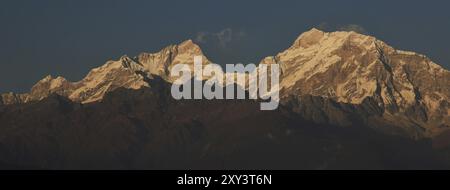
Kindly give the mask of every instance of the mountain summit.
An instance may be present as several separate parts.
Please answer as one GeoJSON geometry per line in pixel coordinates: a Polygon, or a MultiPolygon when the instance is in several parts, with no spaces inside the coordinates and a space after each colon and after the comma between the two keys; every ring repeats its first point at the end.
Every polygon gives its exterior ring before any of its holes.
{"type": "Polygon", "coordinates": [[[160,77],[170,82],[172,80],[170,76],[170,70],[172,66],[180,63],[193,65],[194,60],[194,56],[203,56],[204,64],[209,63],[208,59],[204,57],[200,47],[191,40],[187,40],[178,45],[171,45],[156,53],[142,53],[135,57],[130,57],[126,55],[122,56],[119,60],[109,61],[105,64],[97,68],[92,69],[85,78],[77,82],[69,82],[61,77],[54,78],[50,76],[46,77],[33,86],[30,93],[22,94],[16,94],[10,93],[2,95],[1,103],[6,104],[25,103],[33,101],[38,101],[54,93],[66,97],[75,102],[88,103],[101,100],[107,92],[110,92],[118,88],[137,89],[144,87],[150,87],[149,81],[155,76],[160,77]]]}
{"type": "MultiPolygon", "coordinates": [[[[330,99],[336,102],[354,105],[360,105],[371,101],[373,106],[380,109],[381,118],[400,126],[410,126],[410,130],[416,133],[431,135],[440,133],[436,131],[448,130],[449,122],[450,72],[433,62],[425,56],[412,52],[397,50],[383,42],[373,37],[352,32],[336,32],[328,33],[315,29],[302,34],[291,47],[275,56],[264,59],[274,62],[278,62],[281,66],[283,75],[281,85],[283,97],[308,95],[330,99]]],[[[376,121],[375,126],[380,124],[376,121]]]]}

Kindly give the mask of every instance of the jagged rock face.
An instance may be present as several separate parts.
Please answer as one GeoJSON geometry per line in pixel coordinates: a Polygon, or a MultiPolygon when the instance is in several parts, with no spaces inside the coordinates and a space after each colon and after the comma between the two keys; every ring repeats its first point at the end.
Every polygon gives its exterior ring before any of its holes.
{"type": "Polygon", "coordinates": [[[390,121],[403,126],[425,127],[429,136],[437,131],[446,130],[449,126],[449,120],[450,72],[437,65],[424,56],[415,53],[396,50],[373,37],[350,32],[339,32],[327,33],[314,29],[301,35],[290,48],[276,56],[264,59],[261,63],[279,63],[282,69],[281,93],[284,98],[292,95],[305,96],[315,96],[329,98],[337,102],[348,103],[357,105],[361,104],[368,98],[375,100],[379,107],[384,110],[383,117],[388,118],[402,117],[402,122],[390,121]]]}
{"type": "Polygon", "coordinates": [[[366,36],[352,32],[342,32],[326,33],[314,29],[301,35],[296,41],[292,47],[271,59],[280,63],[283,71],[283,80],[281,85],[287,94],[297,93],[329,97],[341,102],[359,104],[368,96],[381,95],[384,104],[390,104],[409,105],[414,104],[421,94],[434,93],[442,100],[447,100],[450,93],[448,84],[450,77],[450,73],[423,56],[413,53],[396,50],[370,36],[366,36]],[[424,84],[436,84],[432,87],[424,84]]]}
{"type": "Polygon", "coordinates": [[[172,45],[164,49],[157,53],[142,53],[136,58],[137,62],[142,63],[142,70],[148,73],[159,76],[168,81],[174,80],[170,76],[170,71],[174,65],[179,64],[186,64],[191,66],[191,69],[193,69],[194,60],[194,56],[203,56],[203,62],[201,63],[205,65],[211,63],[203,54],[199,46],[193,43],[192,40],[188,40],[178,45],[172,45]]]}
{"type": "Polygon", "coordinates": [[[194,56],[203,56],[204,64],[210,63],[203,55],[199,47],[190,40],[189,40],[177,45],[173,45],[166,48],[157,53],[143,53],[136,57],[132,58],[123,55],[118,61],[110,61],[101,67],[94,69],[81,81],[73,84],[74,88],[73,92],[68,95],[69,99],[79,102],[86,103],[93,102],[101,100],[106,93],[114,90],[120,87],[130,89],[137,89],[150,86],[149,82],[155,75],[169,81],[173,80],[170,76],[170,71],[173,66],[181,63],[190,65],[193,69],[194,56]]]}
{"type": "MultiPolygon", "coordinates": [[[[74,84],[79,87],[74,89],[72,93],[68,96],[70,99],[78,102],[87,103],[101,100],[106,93],[114,90],[120,87],[131,89],[138,89],[148,85],[145,81],[146,77],[139,74],[134,71],[134,66],[125,64],[130,62],[130,58],[124,56],[118,61],[112,61],[101,67],[95,69],[90,72],[84,79],[77,83],[74,84]]],[[[131,64],[137,64],[136,62],[131,64]]]]}
{"type": "MultiPolygon", "coordinates": [[[[265,58],[261,63],[270,64],[279,64],[282,71],[280,82],[282,103],[300,106],[294,110],[301,110],[304,117],[320,123],[326,122],[346,126],[361,123],[373,127],[391,125],[398,127],[415,137],[433,136],[449,129],[450,117],[449,99],[450,93],[450,72],[437,65],[423,55],[397,50],[380,41],[373,37],[350,32],[338,32],[328,33],[315,29],[301,34],[291,47],[275,56],[265,58]],[[350,109],[340,106],[333,106],[341,104],[354,105],[355,109],[350,109]]],[[[1,100],[1,104],[10,104],[37,101],[48,96],[53,93],[66,97],[73,101],[84,103],[89,103],[102,100],[105,94],[121,87],[129,89],[139,89],[145,87],[152,87],[151,82],[155,76],[159,77],[168,82],[173,82],[175,78],[170,77],[170,70],[174,65],[182,63],[190,65],[192,70],[194,56],[203,56],[203,64],[211,63],[203,54],[199,46],[188,40],[180,44],[168,46],[157,53],[144,53],[132,58],[125,55],[116,61],[109,61],[104,65],[94,69],[83,79],[77,82],[69,82],[61,77],[55,78],[47,77],[36,84],[28,94],[3,94],[1,100]]],[[[237,84],[245,87],[245,84],[237,84]]]]}
{"type": "Polygon", "coordinates": [[[130,89],[137,89],[150,86],[149,81],[153,78],[152,74],[161,77],[167,81],[173,81],[174,79],[170,77],[170,70],[174,65],[182,63],[190,65],[193,70],[194,56],[203,56],[203,64],[209,64],[209,60],[205,57],[199,47],[190,40],[188,40],[178,45],[172,45],[164,49],[157,53],[143,53],[136,57],[132,58],[125,55],[116,61],[108,61],[105,65],[91,70],[87,76],[80,81],[76,82],[70,82],[61,77],[54,78],[49,75],[34,85],[30,93],[24,94],[13,94],[13,93],[2,95],[2,102],[5,104],[26,103],[24,102],[38,101],[54,93],[68,98],[73,101],[84,103],[89,103],[101,100],[106,93],[114,90],[120,87],[130,89]]]}
{"type": "Polygon", "coordinates": [[[75,86],[62,77],[53,78],[52,76],[48,76],[43,79],[33,86],[30,92],[26,97],[28,97],[24,100],[27,102],[32,101],[37,101],[49,96],[53,93],[59,94],[62,96],[68,96],[73,90],[75,86]]]}

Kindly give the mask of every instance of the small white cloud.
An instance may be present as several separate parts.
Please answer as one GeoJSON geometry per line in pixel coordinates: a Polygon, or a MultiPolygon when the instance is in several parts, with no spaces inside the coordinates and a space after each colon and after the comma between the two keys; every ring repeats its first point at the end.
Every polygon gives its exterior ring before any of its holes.
{"type": "Polygon", "coordinates": [[[228,28],[225,29],[215,34],[216,36],[219,41],[220,46],[222,47],[226,47],[227,44],[232,41],[233,36],[233,32],[232,29],[228,28]]]}
{"type": "Polygon", "coordinates": [[[338,30],[345,31],[352,31],[362,34],[367,34],[367,30],[363,27],[359,25],[354,24],[350,24],[348,25],[342,26],[338,28],[338,30]]]}
{"type": "Polygon", "coordinates": [[[226,48],[228,44],[234,40],[238,40],[246,36],[245,32],[241,30],[237,32],[233,31],[234,30],[230,28],[226,28],[218,32],[208,32],[206,31],[198,32],[196,36],[195,41],[199,43],[214,43],[218,44],[221,48],[226,48]]]}
{"type": "Polygon", "coordinates": [[[197,33],[195,40],[197,42],[201,43],[205,43],[207,42],[207,38],[209,34],[206,32],[201,32],[197,33]]]}
{"type": "Polygon", "coordinates": [[[368,34],[368,32],[365,28],[361,26],[356,24],[340,25],[333,25],[326,22],[323,22],[318,25],[315,27],[321,30],[328,31],[353,31],[362,34],[368,34]]]}

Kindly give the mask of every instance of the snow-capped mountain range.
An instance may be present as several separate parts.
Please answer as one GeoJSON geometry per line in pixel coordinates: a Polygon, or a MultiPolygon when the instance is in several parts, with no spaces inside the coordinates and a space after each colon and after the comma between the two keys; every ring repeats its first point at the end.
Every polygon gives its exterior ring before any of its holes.
{"type": "MultiPolygon", "coordinates": [[[[417,138],[424,137],[432,137],[440,134],[450,128],[450,72],[435,63],[425,56],[417,53],[397,50],[374,37],[351,32],[325,32],[313,29],[300,35],[288,49],[276,55],[265,58],[260,62],[267,64],[279,64],[281,69],[280,85],[281,93],[281,104],[293,106],[294,111],[315,122],[332,124],[345,126],[354,124],[355,113],[367,125],[375,128],[379,125],[388,126],[400,129],[410,136],[417,138]],[[307,108],[305,102],[310,102],[307,108]]],[[[203,56],[204,64],[212,63],[202,52],[199,46],[190,39],[178,45],[171,45],[156,53],[142,53],[135,57],[122,56],[119,60],[109,61],[103,65],[90,71],[85,78],[77,82],[71,82],[61,77],[47,76],[32,87],[31,92],[24,94],[9,93],[1,95],[0,104],[7,105],[28,103],[41,100],[53,94],[63,96],[73,101],[85,104],[101,101],[106,94],[119,88],[133,89],[152,88],[151,82],[155,77],[159,77],[170,83],[174,81],[170,76],[170,70],[174,65],[182,63],[192,65],[194,56],[203,56]]]]}

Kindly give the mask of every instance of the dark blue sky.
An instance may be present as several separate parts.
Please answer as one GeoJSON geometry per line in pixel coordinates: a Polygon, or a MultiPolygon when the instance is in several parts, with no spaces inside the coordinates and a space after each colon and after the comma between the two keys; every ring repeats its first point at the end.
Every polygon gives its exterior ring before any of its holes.
{"type": "Polygon", "coordinates": [[[378,38],[399,49],[410,50],[425,54],[444,67],[450,68],[450,1],[394,1],[390,0],[366,1],[335,0],[295,1],[271,1],[215,0],[193,1],[181,0],[177,1],[111,0],[1,0],[0,8],[0,92],[12,91],[19,92],[27,91],[34,83],[48,74],[61,75],[71,80],[79,80],[92,68],[102,65],[105,61],[117,58],[125,54],[133,56],[141,52],[155,52],[168,45],[178,43],[186,39],[196,40],[210,59],[220,64],[242,62],[242,63],[257,62],[265,56],[273,55],[287,48],[299,34],[313,27],[320,27],[328,31],[356,27],[378,38]]]}

